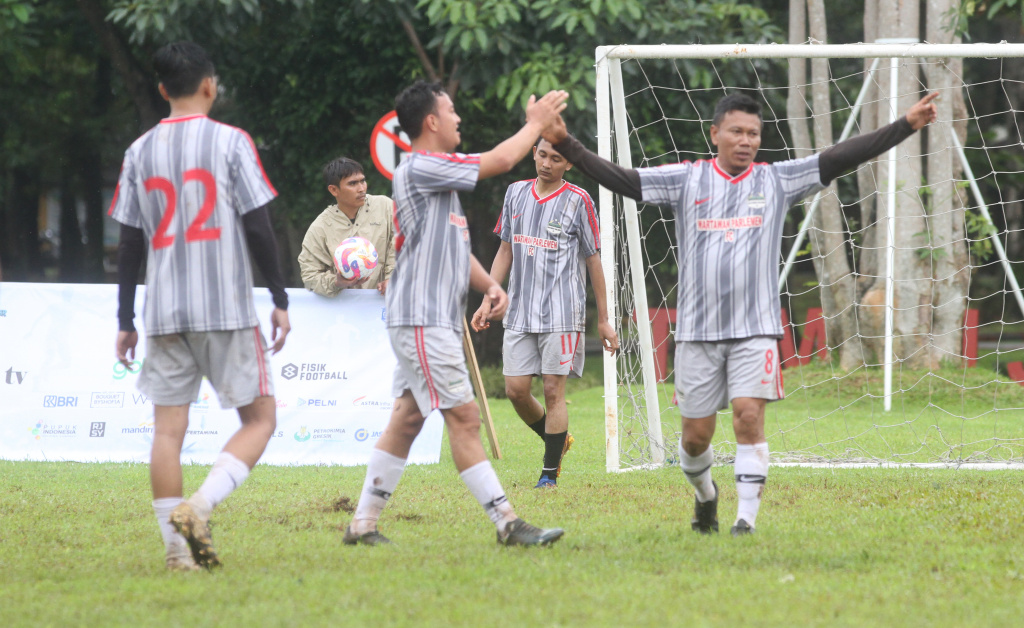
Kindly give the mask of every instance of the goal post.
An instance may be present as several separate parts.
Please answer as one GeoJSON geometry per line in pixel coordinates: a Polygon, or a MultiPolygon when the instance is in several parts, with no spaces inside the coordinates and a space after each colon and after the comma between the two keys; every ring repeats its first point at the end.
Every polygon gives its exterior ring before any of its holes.
{"type": "MultiPolygon", "coordinates": [[[[839,317],[824,302],[833,283],[808,290],[786,285],[795,264],[820,266],[822,253],[808,255],[802,248],[823,195],[838,195],[845,241],[853,282],[884,285],[882,302],[870,301],[866,292],[843,306],[860,328],[869,329],[882,310],[884,322],[852,339],[819,337],[819,353],[844,350],[847,341],[875,348],[875,355],[850,368],[796,353],[786,366],[787,400],[769,406],[766,429],[775,461],[869,464],[917,464],[1012,463],[1024,460],[1024,388],[1003,374],[1011,360],[1024,358],[1024,301],[1013,270],[1022,263],[1008,259],[1004,242],[1018,234],[1006,221],[994,221],[953,124],[966,125],[982,142],[970,149],[992,164],[997,150],[1013,152],[1012,166],[1024,170],[1021,136],[1015,128],[1001,144],[989,146],[984,138],[998,125],[974,108],[973,91],[984,92],[1004,76],[999,66],[997,79],[954,76],[967,100],[967,119],[940,118],[928,132],[944,134],[957,176],[938,185],[954,190],[949,211],[930,208],[936,191],[900,167],[909,157],[893,149],[865,171],[843,176],[836,194],[826,190],[789,212],[795,222],[784,240],[778,287],[794,334],[803,329],[806,342],[814,321],[796,322],[807,303],[824,305],[825,329],[839,317]],[[999,320],[984,323],[998,338],[987,375],[967,371],[965,351],[951,352],[948,324],[941,333],[945,343],[928,344],[925,351],[938,354],[929,371],[911,349],[920,333],[907,332],[908,303],[894,288],[923,280],[906,274],[906,255],[931,256],[927,279],[934,286],[949,284],[940,260],[956,247],[969,252],[956,278],[1002,273],[1003,290],[971,284],[960,305],[941,294],[929,305],[935,322],[952,311],[1001,299],[999,320]],[[919,195],[924,232],[909,235],[900,227],[913,223],[903,208],[911,195],[919,195]],[[933,232],[932,223],[952,217],[955,234],[933,232]],[[972,250],[981,241],[990,243],[992,260],[972,250]],[[857,211],[873,219],[870,225],[857,224],[857,211]],[[879,184],[866,192],[861,177],[879,184]]],[[[903,113],[898,99],[909,95],[898,73],[909,71],[919,92],[927,91],[927,72],[951,59],[1001,60],[1024,57],[1024,44],[928,44],[895,40],[873,44],[601,46],[595,50],[598,154],[625,167],[647,167],[712,156],[713,150],[706,138],[711,103],[730,90],[754,90],[766,106],[765,125],[775,131],[774,146],[763,146],[757,161],[792,159],[797,149],[786,137],[789,125],[801,122],[778,114],[778,92],[791,88],[775,69],[794,57],[830,59],[830,115],[844,126],[835,143],[886,124],[903,113]],[[859,129],[862,107],[875,107],[876,125],[859,129]],[[836,59],[862,63],[855,71],[832,69],[836,59]],[[733,74],[749,81],[729,85],[733,74]]],[[[663,465],[674,460],[681,418],[673,403],[673,366],[669,368],[676,297],[672,211],[618,198],[602,186],[599,196],[609,321],[614,321],[623,347],[616,356],[604,355],[606,466],[609,471],[663,465]]],[[[716,434],[716,456],[727,461],[734,450],[731,422],[725,421],[716,434]]],[[[991,166],[983,185],[1001,194],[1009,172],[991,166]]],[[[1016,94],[1005,88],[1007,103],[995,113],[1007,118],[1020,108],[1016,94]]],[[[924,150],[909,159],[926,160],[924,150]]],[[[824,112],[806,111],[807,118],[824,112]]]]}

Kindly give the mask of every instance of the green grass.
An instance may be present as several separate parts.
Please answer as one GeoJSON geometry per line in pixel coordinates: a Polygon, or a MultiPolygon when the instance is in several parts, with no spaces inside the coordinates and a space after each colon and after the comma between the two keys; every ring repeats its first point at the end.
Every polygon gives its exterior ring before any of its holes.
{"type": "MultiPolygon", "coordinates": [[[[815,359],[809,364],[784,370],[786,398],[766,407],[766,432],[775,460],[806,461],[883,461],[905,463],[1024,461],[1024,387],[989,368],[945,368],[932,372],[899,370],[894,374],[892,411],[883,410],[884,375],[881,368],[863,368],[847,373],[815,359]]],[[[633,419],[622,422],[622,465],[628,467],[646,461],[645,421],[633,419]]],[[[664,439],[672,453],[681,431],[679,413],[671,404],[674,388],[668,381],[658,387],[664,439]]],[[[720,460],[730,461],[734,450],[730,411],[721,412],[715,439],[720,460]]],[[[629,390],[620,389],[620,413],[635,415],[634,404],[642,410],[646,405],[636,393],[631,404],[629,390]]]]}
{"type": "MultiPolygon", "coordinates": [[[[150,505],[146,465],[0,462],[0,626],[126,625],[400,626],[914,626],[959,625],[1017,626],[1024,610],[1021,512],[1024,508],[1024,474],[1011,471],[772,468],[755,537],[699,537],[688,530],[693,495],[678,469],[605,474],[601,390],[591,389],[570,396],[571,428],[577,439],[557,490],[534,491],[542,451],[538,437],[519,423],[506,400],[491,401],[505,458],[494,465],[518,514],[537,525],[565,527],[565,539],[550,549],[499,548],[494,541],[494,529],[460,481],[446,453],[439,465],[409,467],[380,523],[393,547],[343,547],[340,534],[350,515],[339,509],[340,497],[357,498],[364,467],[260,467],[215,513],[214,537],[225,567],[216,573],[170,574],[163,571],[163,550],[150,505]]],[[[727,530],[737,505],[729,466],[712,471],[722,489],[721,520],[727,530]]],[[[199,486],[208,467],[185,467],[186,492],[199,486]]]]}

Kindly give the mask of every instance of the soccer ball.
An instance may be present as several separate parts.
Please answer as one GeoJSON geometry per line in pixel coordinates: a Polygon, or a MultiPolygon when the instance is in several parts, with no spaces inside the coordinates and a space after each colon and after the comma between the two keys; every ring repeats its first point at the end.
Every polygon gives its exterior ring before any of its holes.
{"type": "Polygon", "coordinates": [[[335,250],[333,258],[338,272],[347,280],[359,279],[369,275],[378,263],[378,254],[374,246],[369,240],[358,236],[348,238],[342,241],[335,250]]]}

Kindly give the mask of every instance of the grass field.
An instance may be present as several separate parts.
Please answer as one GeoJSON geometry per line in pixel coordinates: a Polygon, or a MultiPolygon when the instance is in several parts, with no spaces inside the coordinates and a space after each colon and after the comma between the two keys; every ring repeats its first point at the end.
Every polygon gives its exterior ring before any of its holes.
{"type": "MultiPolygon", "coordinates": [[[[501,548],[495,544],[493,527],[460,481],[445,453],[441,465],[409,467],[380,524],[396,544],[380,548],[342,546],[340,527],[348,521],[344,497],[355,501],[363,479],[364,467],[257,467],[249,481],[216,511],[214,535],[225,568],[215,573],[166,574],[161,544],[149,503],[148,470],[144,465],[0,462],[0,626],[128,625],[399,626],[850,626],[1019,625],[1024,608],[1024,529],[1024,474],[1013,471],[773,468],[754,537],[699,537],[688,530],[693,497],[678,469],[605,474],[601,390],[589,389],[571,394],[572,430],[577,439],[557,490],[533,490],[541,455],[540,439],[518,423],[506,399],[491,401],[505,458],[494,465],[517,512],[536,525],[565,527],[566,537],[550,549],[501,548]]],[[[713,469],[722,491],[721,524],[726,531],[736,509],[730,466],[713,469]]],[[[186,492],[196,489],[207,471],[206,467],[185,467],[186,492]]]]}

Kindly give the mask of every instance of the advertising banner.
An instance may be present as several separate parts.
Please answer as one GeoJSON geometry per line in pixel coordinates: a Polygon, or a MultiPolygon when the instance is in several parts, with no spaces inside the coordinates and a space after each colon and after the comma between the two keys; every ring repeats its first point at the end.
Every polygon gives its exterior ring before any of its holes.
{"type": "MultiPolygon", "coordinates": [[[[121,461],[148,462],[153,437],[153,403],[135,388],[139,370],[145,359],[146,338],[141,319],[146,287],[137,288],[135,321],[140,335],[133,371],[124,367],[115,358],[117,285],[5,283],[0,284],[0,459],[16,460],[121,461]]],[[[349,290],[332,299],[299,289],[289,291],[291,332],[282,351],[270,358],[277,408],[277,428],[260,462],[274,465],[366,464],[374,444],[388,422],[393,402],[391,383],[396,362],[385,326],[384,298],[373,290],[349,290]]],[[[181,455],[184,463],[210,464],[240,424],[236,410],[222,410],[212,386],[204,378],[198,397],[190,406],[190,423],[181,455]]],[[[430,415],[409,456],[410,463],[435,463],[439,461],[443,419],[437,411],[430,415]]],[[[256,288],[255,298],[261,329],[269,345],[271,300],[267,289],[256,288]]]]}

